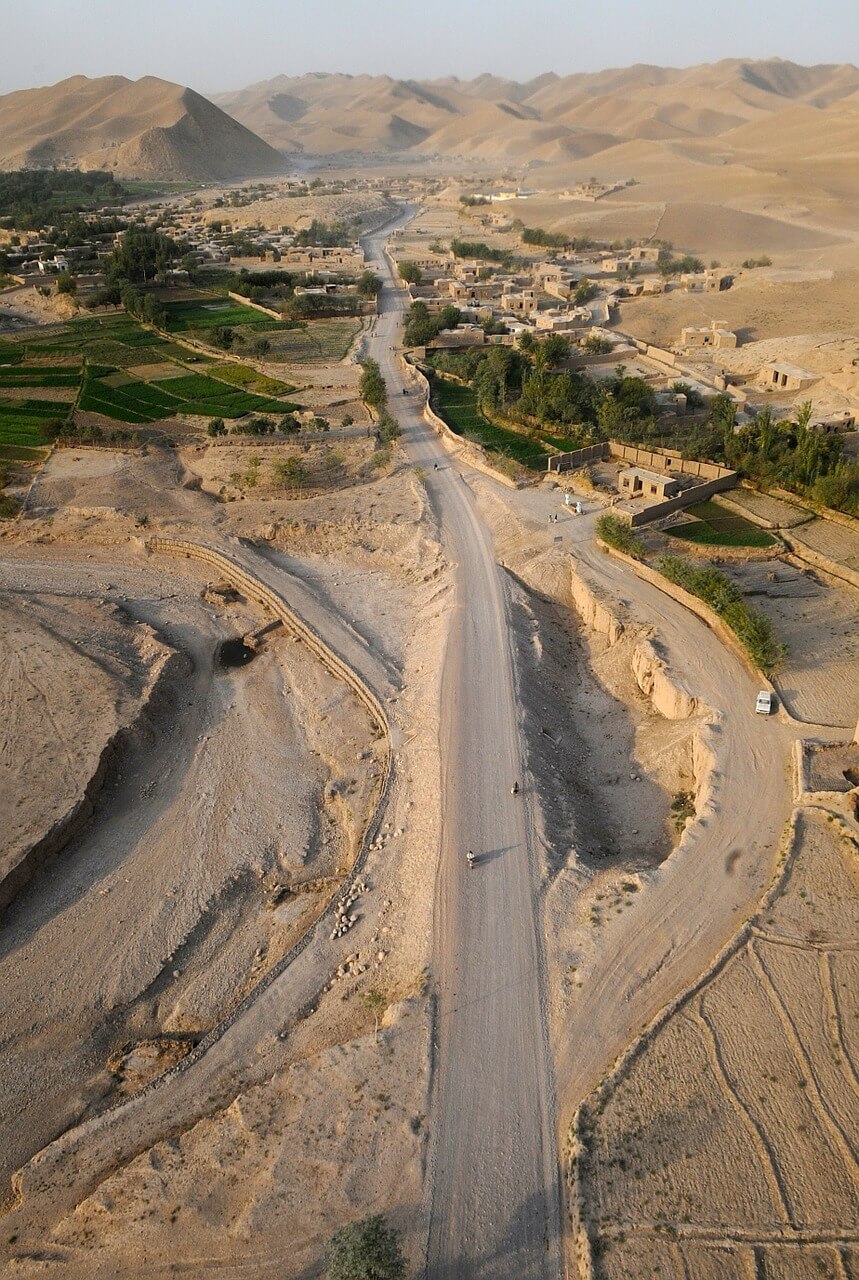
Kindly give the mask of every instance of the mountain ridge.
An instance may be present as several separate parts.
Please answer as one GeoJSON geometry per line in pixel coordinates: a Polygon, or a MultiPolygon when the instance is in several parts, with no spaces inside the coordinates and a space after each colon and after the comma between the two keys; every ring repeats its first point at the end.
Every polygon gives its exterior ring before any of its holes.
{"type": "Polygon", "coordinates": [[[69,167],[110,170],[119,177],[165,179],[222,180],[280,172],[284,166],[283,155],[195,90],[150,75],[135,81],[122,76],[95,77],[73,76],[55,85],[18,91],[0,97],[0,168],[69,167]]]}

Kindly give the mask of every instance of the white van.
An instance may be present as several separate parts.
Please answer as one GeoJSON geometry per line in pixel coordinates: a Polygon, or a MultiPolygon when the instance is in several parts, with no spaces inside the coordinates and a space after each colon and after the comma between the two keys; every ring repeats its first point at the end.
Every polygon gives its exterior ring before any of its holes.
{"type": "Polygon", "coordinates": [[[773,696],[771,692],[763,690],[757,694],[755,706],[755,712],[758,714],[769,716],[773,708],[773,696]]]}

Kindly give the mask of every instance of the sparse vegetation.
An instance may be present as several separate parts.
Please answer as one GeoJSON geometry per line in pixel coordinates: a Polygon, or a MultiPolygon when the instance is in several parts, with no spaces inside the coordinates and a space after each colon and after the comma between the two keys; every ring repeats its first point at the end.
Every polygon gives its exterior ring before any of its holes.
{"type": "Polygon", "coordinates": [[[680,557],[664,556],[658,561],[657,568],[670,581],[682,587],[709,605],[735,634],[756,666],[767,675],[771,675],[786,657],[786,647],[777,639],[771,621],[747,604],[739,587],[722,572],[711,566],[697,565],[680,557]]]}
{"type": "Polygon", "coordinates": [[[695,816],[695,800],[692,791],[682,790],[675,793],[671,805],[672,821],[677,831],[681,831],[685,828],[687,821],[695,816]]]}

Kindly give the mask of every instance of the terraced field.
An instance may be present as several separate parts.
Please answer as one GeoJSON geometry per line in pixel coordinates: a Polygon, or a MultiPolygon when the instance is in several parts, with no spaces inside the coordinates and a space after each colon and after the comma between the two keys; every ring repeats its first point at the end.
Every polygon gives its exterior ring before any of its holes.
{"type": "Polygon", "coordinates": [[[361,320],[354,318],[329,318],[306,321],[302,327],[278,327],[265,335],[271,341],[271,350],[266,357],[268,361],[293,365],[335,363],[345,358],[354,339],[360,330],[361,320]]]}
{"type": "Polygon", "coordinates": [[[181,414],[233,418],[252,413],[280,415],[291,411],[297,406],[279,398],[293,389],[287,384],[267,377],[248,366],[223,364],[215,377],[192,371],[197,364],[207,368],[216,362],[145,329],[127,315],[78,319],[66,325],[31,331],[17,341],[0,344],[0,443],[9,446],[34,446],[67,417],[71,404],[58,403],[48,392],[40,398],[39,389],[49,389],[57,395],[66,390],[79,407],[131,425],[143,425],[181,414]]]}
{"type": "Polygon", "coordinates": [[[122,385],[110,385],[111,373],[96,377],[88,370],[79,400],[79,407],[84,410],[97,412],[126,423],[139,424],[149,423],[181,413],[212,417],[235,418],[248,413],[284,414],[297,407],[284,400],[258,396],[201,374],[193,374],[150,382],[130,378],[122,385]]]}
{"type": "Polygon", "coordinates": [[[859,845],[840,820],[808,808],[800,816],[793,856],[779,889],[751,925],[730,957],[647,1037],[580,1111],[578,1167],[588,1245],[583,1274],[608,1280],[634,1276],[734,1280],[755,1276],[788,1280],[859,1276],[859,1027],[854,1000],[859,975],[859,845]]]}

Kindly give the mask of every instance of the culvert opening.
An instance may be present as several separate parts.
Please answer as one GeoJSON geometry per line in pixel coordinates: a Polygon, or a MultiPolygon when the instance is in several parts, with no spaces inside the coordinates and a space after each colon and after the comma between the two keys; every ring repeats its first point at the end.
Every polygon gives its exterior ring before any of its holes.
{"type": "Polygon", "coordinates": [[[255,657],[255,651],[246,645],[241,638],[233,638],[222,642],[218,648],[216,658],[218,666],[226,669],[245,666],[255,657]]]}

